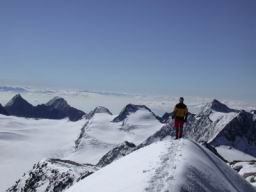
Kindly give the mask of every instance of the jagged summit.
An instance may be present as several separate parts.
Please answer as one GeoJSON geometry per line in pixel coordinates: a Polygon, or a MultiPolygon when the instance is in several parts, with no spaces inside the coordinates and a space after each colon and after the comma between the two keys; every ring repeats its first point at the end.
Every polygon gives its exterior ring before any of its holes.
{"type": "Polygon", "coordinates": [[[25,100],[20,94],[18,94],[14,96],[5,106],[5,107],[9,107],[15,105],[24,105],[33,106],[25,100]]]}
{"type": "Polygon", "coordinates": [[[239,112],[238,110],[232,109],[230,108],[226,105],[215,99],[213,99],[213,101],[205,105],[204,109],[203,107],[203,112],[209,112],[213,111],[225,113],[235,112],[239,112]]]}
{"type": "Polygon", "coordinates": [[[214,99],[211,104],[211,109],[212,109],[219,112],[233,112],[234,110],[235,109],[231,109],[227,106],[219,101],[215,99],[214,99]]]}
{"type": "Polygon", "coordinates": [[[85,116],[86,119],[90,119],[96,114],[102,113],[106,114],[113,115],[110,110],[105,107],[101,106],[96,107],[93,111],[92,111],[85,116]]]}
{"type": "Polygon", "coordinates": [[[5,108],[10,115],[13,115],[23,117],[31,117],[33,114],[33,110],[34,106],[28,102],[19,94],[16,94],[5,106],[5,108]]]}
{"type": "Polygon", "coordinates": [[[46,103],[46,106],[56,109],[62,112],[67,117],[72,121],[76,121],[82,118],[85,114],[84,112],[75,108],[71,107],[65,99],[60,97],[54,97],[54,98],[50,100],[50,101],[46,103]]]}
{"type": "Polygon", "coordinates": [[[112,115],[112,114],[109,109],[106,109],[108,108],[101,106],[99,106],[94,109],[94,113],[106,113],[112,115]]]}
{"type": "Polygon", "coordinates": [[[20,94],[16,94],[6,105],[5,108],[8,113],[8,114],[20,117],[38,118],[55,119],[62,119],[67,117],[72,121],[76,121],[82,118],[82,116],[86,114],[82,111],[74,108],[69,105],[66,100],[60,97],[55,97],[52,99],[46,104],[42,104],[35,106],[34,106],[28,102],[24,99],[22,97],[20,94]]]}
{"type": "Polygon", "coordinates": [[[70,107],[66,100],[63,98],[57,96],[55,97],[46,103],[47,106],[49,106],[53,107],[57,109],[62,109],[70,107]]]}
{"type": "Polygon", "coordinates": [[[125,106],[121,112],[117,117],[113,119],[113,122],[120,122],[127,118],[129,114],[137,112],[139,110],[146,110],[150,112],[155,117],[159,120],[161,119],[155,115],[147,106],[143,105],[142,105],[129,104],[125,106]]]}

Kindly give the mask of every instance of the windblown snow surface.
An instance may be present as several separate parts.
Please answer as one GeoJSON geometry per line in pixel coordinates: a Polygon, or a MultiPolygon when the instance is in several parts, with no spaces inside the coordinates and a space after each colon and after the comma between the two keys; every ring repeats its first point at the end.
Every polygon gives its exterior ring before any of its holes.
{"type": "Polygon", "coordinates": [[[71,187],[67,192],[81,192],[83,191],[98,192],[102,191],[107,192],[189,192],[255,192],[255,189],[224,163],[213,154],[203,147],[192,141],[184,139],[178,140],[168,138],[163,141],[161,141],[140,149],[120,159],[105,167],[71,187]]]}

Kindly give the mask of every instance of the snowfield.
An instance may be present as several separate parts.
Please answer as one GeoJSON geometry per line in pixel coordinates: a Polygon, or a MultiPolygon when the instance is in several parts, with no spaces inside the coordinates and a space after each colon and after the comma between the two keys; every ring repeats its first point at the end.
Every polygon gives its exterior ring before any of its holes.
{"type": "Polygon", "coordinates": [[[83,191],[98,192],[102,191],[107,192],[141,192],[145,191],[150,192],[206,192],[226,192],[228,191],[255,192],[255,189],[223,162],[205,148],[195,143],[184,139],[178,140],[174,140],[168,138],[163,141],[161,141],[140,149],[120,159],[105,167],[71,187],[67,192],[81,192],[83,191]]]}
{"type": "Polygon", "coordinates": [[[0,147],[1,151],[0,160],[0,191],[4,191],[13,184],[15,180],[22,176],[23,173],[32,168],[33,164],[45,158],[61,158],[73,151],[74,146],[74,142],[78,136],[81,128],[84,124],[85,120],[74,122],[68,121],[67,119],[61,120],[40,120],[20,118],[11,116],[6,116],[0,115],[0,147]]]}
{"type": "Polygon", "coordinates": [[[112,122],[115,116],[104,113],[95,114],[93,118],[89,120],[87,124],[84,128],[84,133],[78,143],[76,151],[72,153],[65,158],[81,163],[87,163],[96,164],[100,159],[104,155],[110,150],[117,146],[125,141],[131,142],[137,145],[142,142],[154,133],[159,130],[160,130],[163,125],[147,110],[140,109],[134,113],[129,114],[127,118],[124,121],[116,123],[112,122]]]}

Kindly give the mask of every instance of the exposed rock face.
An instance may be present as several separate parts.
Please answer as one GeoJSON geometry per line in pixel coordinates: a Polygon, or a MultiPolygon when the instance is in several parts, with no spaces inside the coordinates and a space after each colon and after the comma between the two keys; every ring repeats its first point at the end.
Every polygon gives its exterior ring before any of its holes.
{"type": "Polygon", "coordinates": [[[216,100],[211,101],[213,102],[207,104],[206,106],[202,108],[202,110],[199,114],[195,115],[191,121],[189,121],[188,130],[188,135],[198,142],[207,142],[215,136],[222,129],[219,124],[219,122],[224,121],[222,120],[226,119],[222,126],[223,126],[233,119],[238,113],[237,111],[229,108],[223,104],[216,100]],[[212,116],[217,116],[214,114],[218,114],[218,117],[213,119],[212,116]]]}
{"type": "Polygon", "coordinates": [[[5,108],[0,104],[0,114],[5,115],[9,115],[9,114],[5,108]]]}
{"type": "Polygon", "coordinates": [[[98,167],[103,167],[122,157],[127,155],[136,149],[136,145],[127,141],[125,141],[125,142],[114,148],[103,156],[97,164],[98,167]]]}
{"type": "Polygon", "coordinates": [[[26,101],[26,100],[22,98],[20,94],[16,94],[5,106],[5,108],[10,115],[12,115],[20,117],[33,117],[34,110],[34,106],[26,101]]]}
{"type": "Polygon", "coordinates": [[[138,149],[145,146],[149,145],[157,141],[163,140],[165,137],[170,136],[174,137],[175,135],[175,129],[169,124],[164,125],[159,131],[158,131],[144,141],[144,142],[137,146],[137,150],[138,149]]]}
{"type": "Polygon", "coordinates": [[[224,145],[232,146],[233,147],[248,154],[252,155],[256,157],[256,119],[253,118],[253,114],[249,113],[250,112],[241,111],[238,115],[238,116],[228,123],[210,143],[215,146],[224,145]]]}
{"type": "Polygon", "coordinates": [[[33,166],[33,169],[23,175],[20,179],[16,181],[15,185],[14,185],[7,190],[7,192],[26,192],[31,191],[37,192],[35,191],[55,192],[59,192],[63,191],[68,188],[76,182],[88,176],[97,170],[96,166],[90,165],[84,165],[73,162],[68,160],[54,159],[44,160],[39,162],[33,166]]]}
{"type": "Polygon", "coordinates": [[[167,113],[167,112],[162,116],[161,121],[163,123],[168,123],[172,118],[172,113],[167,113]]]}
{"type": "Polygon", "coordinates": [[[58,97],[55,97],[46,104],[46,106],[47,106],[60,111],[61,112],[72,121],[76,121],[82,118],[85,114],[83,111],[77,109],[70,106],[67,102],[67,101],[62,98],[58,97]]]}
{"type": "Polygon", "coordinates": [[[214,99],[211,104],[211,107],[210,108],[215,111],[226,113],[233,112],[238,112],[238,110],[235,110],[230,108],[224,104],[219,101],[215,99],[214,99]]]}

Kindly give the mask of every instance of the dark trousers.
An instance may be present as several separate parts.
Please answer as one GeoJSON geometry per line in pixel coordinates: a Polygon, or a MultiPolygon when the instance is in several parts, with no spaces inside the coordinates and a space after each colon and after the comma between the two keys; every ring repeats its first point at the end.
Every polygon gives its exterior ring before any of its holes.
{"type": "Polygon", "coordinates": [[[175,123],[176,135],[176,139],[178,139],[182,137],[183,135],[183,129],[184,121],[179,119],[175,119],[175,123]]]}

